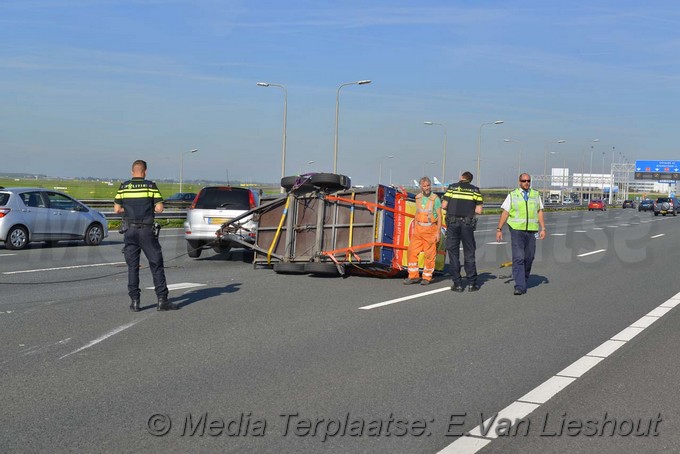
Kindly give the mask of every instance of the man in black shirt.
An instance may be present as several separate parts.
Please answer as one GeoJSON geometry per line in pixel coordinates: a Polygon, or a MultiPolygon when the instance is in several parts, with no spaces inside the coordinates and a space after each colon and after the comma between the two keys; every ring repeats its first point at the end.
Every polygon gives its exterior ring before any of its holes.
{"type": "Polygon", "coordinates": [[[442,199],[442,211],[446,210],[447,236],[447,247],[453,284],[451,290],[458,292],[464,292],[460,271],[461,269],[459,248],[462,240],[463,248],[464,264],[469,292],[480,290],[477,284],[477,273],[475,259],[476,242],[474,236],[477,221],[476,216],[482,213],[483,199],[479,189],[471,183],[473,176],[468,170],[462,174],[459,182],[449,185],[442,199]]]}
{"type": "Polygon", "coordinates": [[[141,251],[143,251],[148,261],[152,276],[158,301],[157,310],[162,311],[178,309],[177,305],[168,302],[168,290],[166,282],[161,246],[153,231],[154,219],[154,213],[161,213],[164,209],[162,196],[155,182],[146,180],[147,166],[144,160],[136,160],[132,166],[132,178],[122,183],[114,199],[114,213],[123,213],[123,223],[128,225],[124,233],[124,255],[128,268],[128,292],[131,299],[130,309],[135,312],[140,311],[139,264],[141,251]]]}

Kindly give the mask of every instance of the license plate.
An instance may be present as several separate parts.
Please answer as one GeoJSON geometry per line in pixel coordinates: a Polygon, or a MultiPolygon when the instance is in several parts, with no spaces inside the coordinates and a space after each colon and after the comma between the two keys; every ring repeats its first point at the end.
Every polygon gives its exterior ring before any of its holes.
{"type": "Polygon", "coordinates": [[[208,218],[208,224],[213,225],[220,225],[225,223],[229,221],[231,219],[229,218],[208,218]]]}

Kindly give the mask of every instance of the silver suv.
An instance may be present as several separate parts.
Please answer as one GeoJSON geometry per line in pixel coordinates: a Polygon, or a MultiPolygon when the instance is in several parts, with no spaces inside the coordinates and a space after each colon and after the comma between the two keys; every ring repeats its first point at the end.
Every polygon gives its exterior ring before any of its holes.
{"type": "Polygon", "coordinates": [[[63,193],[41,188],[6,188],[0,190],[0,241],[4,241],[6,249],[17,250],[25,248],[29,242],[36,242],[43,241],[51,246],[62,240],[83,240],[88,245],[99,245],[108,234],[108,223],[103,214],[93,209],[63,193]]]}
{"type": "MultiPolygon", "coordinates": [[[[187,252],[189,257],[196,258],[200,256],[203,249],[211,248],[218,253],[226,253],[232,248],[231,236],[219,238],[215,234],[222,224],[256,207],[259,199],[258,192],[245,188],[226,186],[209,186],[201,190],[187,211],[187,216],[184,226],[185,238],[187,242],[187,252]]],[[[242,227],[236,234],[241,239],[251,243],[255,241],[256,222],[249,216],[240,221],[242,227]]]]}

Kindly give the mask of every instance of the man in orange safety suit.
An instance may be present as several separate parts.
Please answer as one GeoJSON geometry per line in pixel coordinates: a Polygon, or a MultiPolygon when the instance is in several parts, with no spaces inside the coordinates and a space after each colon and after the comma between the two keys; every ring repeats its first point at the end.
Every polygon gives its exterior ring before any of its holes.
{"type": "Polygon", "coordinates": [[[412,223],[413,227],[407,254],[408,277],[403,281],[405,285],[418,284],[427,285],[431,283],[435,265],[436,254],[442,225],[441,200],[437,195],[431,192],[431,180],[426,176],[420,179],[419,185],[422,192],[416,196],[416,214],[412,223]],[[418,255],[424,251],[424,265],[421,281],[418,264],[418,255]]]}

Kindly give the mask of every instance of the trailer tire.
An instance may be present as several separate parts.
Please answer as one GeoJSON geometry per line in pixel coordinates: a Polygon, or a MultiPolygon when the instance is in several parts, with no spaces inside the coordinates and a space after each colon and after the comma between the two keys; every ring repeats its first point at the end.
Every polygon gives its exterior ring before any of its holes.
{"type": "Polygon", "coordinates": [[[200,241],[192,240],[187,240],[187,252],[188,256],[192,258],[196,258],[200,257],[202,250],[202,244],[200,241]]]}
{"type": "Polygon", "coordinates": [[[278,274],[306,274],[305,267],[303,263],[278,262],[273,265],[273,270],[278,274]]]}
{"type": "Polygon", "coordinates": [[[304,264],[304,268],[305,272],[311,274],[321,276],[331,276],[336,277],[340,275],[337,267],[335,263],[331,262],[308,262],[304,264]]]}
{"type": "Polygon", "coordinates": [[[311,192],[314,190],[314,186],[311,184],[309,176],[303,178],[297,175],[288,176],[281,178],[280,186],[287,192],[289,192],[295,187],[296,183],[303,183],[295,189],[295,193],[302,193],[311,192]]]}
{"type": "Polygon", "coordinates": [[[351,178],[345,175],[329,173],[318,173],[311,176],[311,184],[324,190],[333,191],[343,190],[351,188],[351,178]]]}

